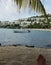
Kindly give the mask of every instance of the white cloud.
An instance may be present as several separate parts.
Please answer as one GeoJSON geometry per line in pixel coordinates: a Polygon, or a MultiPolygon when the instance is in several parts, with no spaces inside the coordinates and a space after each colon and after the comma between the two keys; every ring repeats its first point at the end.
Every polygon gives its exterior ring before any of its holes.
{"type": "Polygon", "coordinates": [[[19,14],[17,7],[15,6],[17,5],[13,3],[12,0],[1,0],[0,5],[0,20],[14,20],[20,18],[27,17],[35,13],[29,11],[29,9],[26,9],[20,13],[19,14]]]}
{"type": "MultiPolygon", "coordinates": [[[[27,8],[21,12],[20,15],[16,6],[16,4],[13,3],[12,0],[0,0],[0,20],[15,20],[19,18],[28,17],[29,16],[35,15],[34,12],[27,8]]],[[[51,5],[51,0],[48,1],[48,0],[44,0],[43,4],[44,4],[44,7],[45,7],[47,13],[51,13],[51,8],[50,5],[51,5]]],[[[43,1],[43,0],[42,1],[43,1]]]]}

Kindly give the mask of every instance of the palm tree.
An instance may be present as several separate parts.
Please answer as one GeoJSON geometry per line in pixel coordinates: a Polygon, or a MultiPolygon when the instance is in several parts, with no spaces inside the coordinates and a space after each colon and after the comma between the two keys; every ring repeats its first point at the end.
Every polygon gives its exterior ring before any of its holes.
{"type": "Polygon", "coordinates": [[[32,8],[32,10],[33,10],[39,13],[43,14],[47,21],[48,23],[48,18],[44,7],[41,1],[42,0],[14,0],[14,3],[15,1],[18,7],[19,5],[19,9],[27,7],[27,3],[28,5],[28,6],[32,8]]]}

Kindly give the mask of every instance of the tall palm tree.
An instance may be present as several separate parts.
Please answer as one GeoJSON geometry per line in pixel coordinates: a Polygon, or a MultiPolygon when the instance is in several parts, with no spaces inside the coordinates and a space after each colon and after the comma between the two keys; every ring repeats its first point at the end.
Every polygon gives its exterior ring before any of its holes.
{"type": "Polygon", "coordinates": [[[42,13],[47,20],[48,23],[48,17],[47,17],[45,9],[41,1],[42,0],[14,0],[15,3],[16,1],[17,7],[18,5],[20,9],[23,8],[25,8],[27,5],[28,3],[28,6],[32,8],[32,10],[33,10],[39,13],[42,13]]]}

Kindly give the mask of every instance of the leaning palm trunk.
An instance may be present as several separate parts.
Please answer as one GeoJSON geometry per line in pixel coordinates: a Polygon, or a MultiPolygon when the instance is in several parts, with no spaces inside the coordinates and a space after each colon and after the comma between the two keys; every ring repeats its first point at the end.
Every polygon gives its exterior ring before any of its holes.
{"type": "Polygon", "coordinates": [[[48,23],[48,17],[47,17],[45,9],[41,1],[42,0],[14,0],[16,3],[18,7],[19,5],[19,9],[24,8],[28,7],[26,6],[31,7],[31,9],[39,13],[43,14],[47,21],[48,23]]]}

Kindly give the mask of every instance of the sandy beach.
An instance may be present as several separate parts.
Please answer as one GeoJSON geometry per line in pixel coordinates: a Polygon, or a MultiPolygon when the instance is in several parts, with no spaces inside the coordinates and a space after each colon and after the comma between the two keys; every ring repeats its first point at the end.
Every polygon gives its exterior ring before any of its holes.
{"type": "Polygon", "coordinates": [[[34,30],[45,31],[51,31],[51,29],[31,29],[30,28],[26,29],[26,30],[30,29],[28,30],[34,30]]]}
{"type": "Polygon", "coordinates": [[[37,65],[37,61],[36,61],[39,54],[42,54],[46,59],[46,63],[47,65],[51,65],[51,49],[43,48],[38,48],[34,47],[34,48],[22,46],[1,46],[0,49],[0,65],[37,65]]]}

